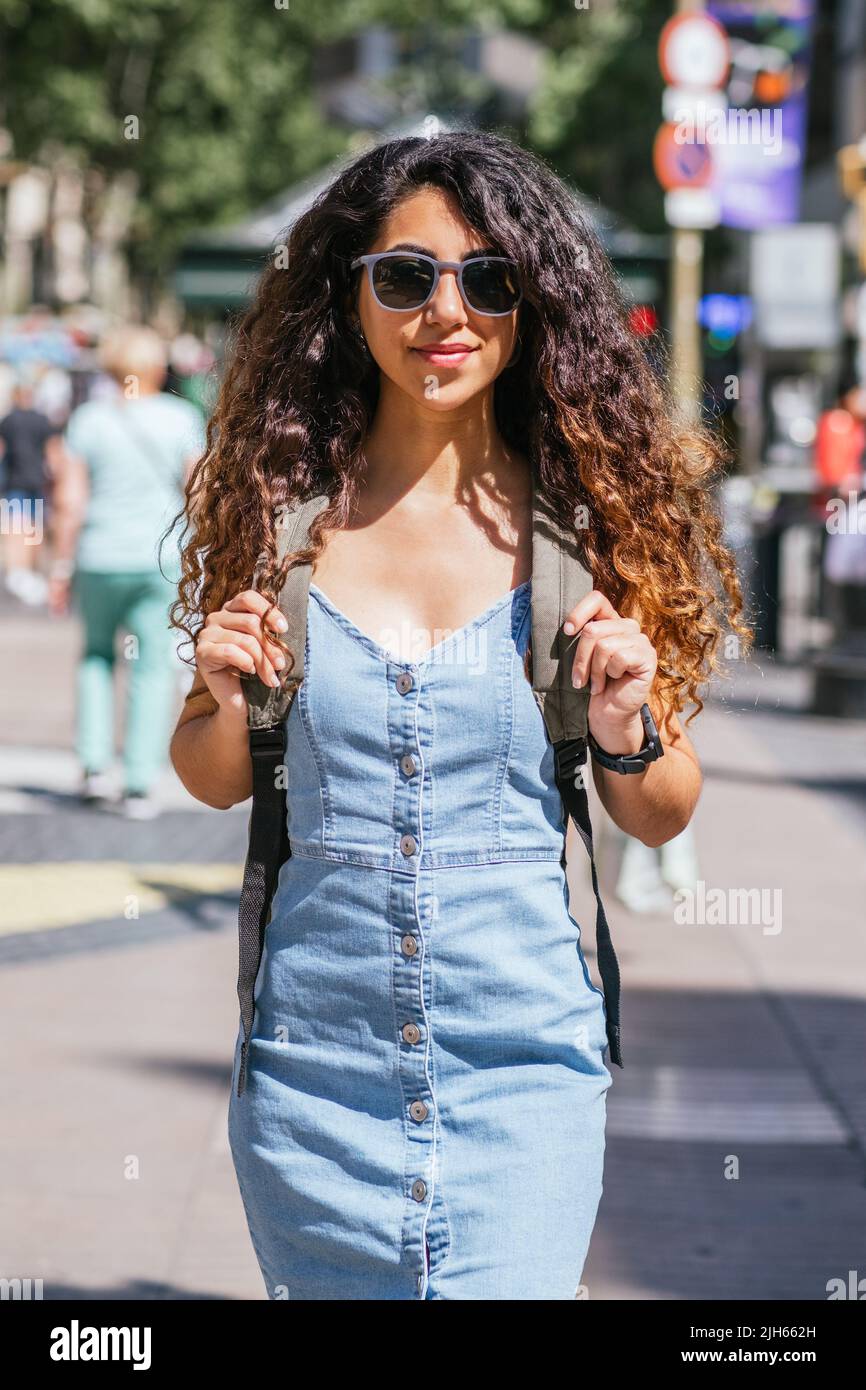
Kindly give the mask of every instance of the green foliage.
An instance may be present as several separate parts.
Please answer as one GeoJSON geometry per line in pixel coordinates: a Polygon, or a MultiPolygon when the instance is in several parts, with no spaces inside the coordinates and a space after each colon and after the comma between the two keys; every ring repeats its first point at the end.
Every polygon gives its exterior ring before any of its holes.
{"type": "Polygon", "coordinates": [[[658,35],[673,6],[664,0],[589,0],[589,8],[550,20],[542,34],[549,52],[544,82],[534,98],[526,129],[527,141],[584,191],[647,230],[664,230],[663,197],[652,169],[652,144],[662,118],[661,99],[664,82],[657,64],[658,35]]]}
{"type": "MultiPolygon", "coordinates": [[[[132,170],[138,179],[138,197],[130,252],[135,269],[145,277],[159,276],[170,263],[180,243],[193,229],[232,221],[342,152],[349,134],[324,122],[311,93],[308,6],[296,0],[286,10],[255,0],[107,0],[0,0],[0,122],[12,135],[11,157],[51,165],[61,154],[106,177],[132,170]]],[[[89,213],[94,221],[99,215],[98,197],[89,213]]]]}
{"type": "MultiPolygon", "coordinates": [[[[92,0],[0,0],[0,124],[12,134],[11,158],[51,164],[61,155],[103,175],[103,182],[131,170],[139,182],[130,253],[136,274],[157,279],[169,267],[181,241],[194,229],[233,221],[345,151],[356,135],[325,116],[312,84],[317,50],[375,23],[399,30],[407,60],[385,84],[401,110],[475,111],[484,119],[497,120],[496,91],[460,65],[459,40],[470,29],[511,27],[533,37],[549,49],[545,75],[523,129],[514,130],[582,188],[645,225],[661,225],[661,198],[649,166],[652,138],[660,117],[661,80],[654,54],[658,33],[670,9],[660,0],[588,0],[588,10],[577,10],[566,0],[305,0],[92,0]]],[[[100,184],[91,179],[90,219],[99,217],[100,184]]]]}

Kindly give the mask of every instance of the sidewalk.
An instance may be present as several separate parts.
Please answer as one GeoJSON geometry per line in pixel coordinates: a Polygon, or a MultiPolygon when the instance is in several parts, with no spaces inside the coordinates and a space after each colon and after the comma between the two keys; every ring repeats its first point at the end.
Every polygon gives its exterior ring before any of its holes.
{"type": "MultiPolygon", "coordinates": [[[[614,899],[615,839],[608,824],[602,837],[605,900],[623,976],[623,1070],[611,1065],[605,1189],[584,1278],[591,1299],[826,1299],[826,1281],[864,1268],[866,1123],[866,965],[862,929],[866,882],[866,742],[863,725],[810,718],[799,712],[806,678],[763,662],[736,674],[734,699],[710,705],[691,727],[706,777],[694,824],[706,894],[719,889],[729,915],[739,891],[765,889],[782,914],[729,925],[679,925],[671,911],[635,917],[614,899]]],[[[14,653],[22,693],[0,688],[0,895],[2,899],[0,1006],[6,1023],[0,1276],[43,1278],[46,1298],[264,1298],[228,1150],[225,1127],[231,1058],[237,1031],[235,918],[249,807],[218,813],[195,803],[167,773],[168,811],[156,822],[134,823],[76,806],[73,796],[77,772],[71,753],[74,626],[0,608],[0,642],[14,653]]],[[[582,846],[571,839],[572,912],[584,926],[584,947],[595,980],[594,907],[582,846]]]]}

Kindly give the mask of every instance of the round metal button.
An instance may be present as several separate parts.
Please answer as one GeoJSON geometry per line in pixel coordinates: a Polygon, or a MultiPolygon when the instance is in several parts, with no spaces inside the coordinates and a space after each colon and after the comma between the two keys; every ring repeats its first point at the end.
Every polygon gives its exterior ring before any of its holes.
{"type": "Polygon", "coordinates": [[[401,1031],[403,1039],[408,1043],[413,1045],[419,1042],[421,1034],[416,1024],[412,1023],[408,1023],[403,1026],[401,1031]]]}
{"type": "Polygon", "coordinates": [[[401,769],[406,776],[413,776],[416,770],[416,764],[414,758],[411,754],[406,754],[401,757],[400,763],[401,769]]]}
{"type": "Polygon", "coordinates": [[[412,1195],[415,1200],[419,1202],[423,1200],[427,1193],[426,1183],[421,1179],[416,1179],[412,1186],[412,1195]]]}
{"type": "Polygon", "coordinates": [[[416,955],[418,948],[417,938],[410,934],[405,934],[401,940],[401,947],[403,954],[410,957],[416,955]]]}
{"type": "Polygon", "coordinates": [[[421,1100],[415,1100],[409,1107],[411,1118],[415,1121],[420,1123],[428,1116],[428,1106],[421,1100]]]}
{"type": "Polygon", "coordinates": [[[414,680],[412,676],[409,672],[401,672],[397,678],[395,684],[399,693],[404,694],[411,690],[414,685],[414,680]]]}
{"type": "Polygon", "coordinates": [[[417,847],[415,838],[411,834],[407,834],[401,837],[400,843],[400,847],[403,854],[408,857],[415,853],[417,847]]]}

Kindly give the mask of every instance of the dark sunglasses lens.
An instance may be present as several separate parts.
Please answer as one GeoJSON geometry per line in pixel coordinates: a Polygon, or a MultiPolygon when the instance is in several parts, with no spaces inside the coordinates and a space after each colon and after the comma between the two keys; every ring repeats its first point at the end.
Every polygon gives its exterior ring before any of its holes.
{"type": "Polygon", "coordinates": [[[376,297],[383,306],[393,309],[409,309],[419,307],[429,296],[433,284],[434,270],[431,264],[410,256],[394,256],[381,259],[373,268],[373,284],[376,297]]]}
{"type": "Polygon", "coordinates": [[[481,258],[477,258],[466,263],[463,273],[463,283],[467,298],[472,307],[481,312],[492,313],[506,313],[515,306],[520,296],[520,287],[516,268],[506,262],[481,258]]]}

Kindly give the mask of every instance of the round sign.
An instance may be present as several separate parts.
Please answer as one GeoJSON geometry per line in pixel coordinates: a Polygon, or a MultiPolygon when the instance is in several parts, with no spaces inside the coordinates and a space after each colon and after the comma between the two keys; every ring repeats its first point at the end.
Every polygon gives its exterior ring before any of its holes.
{"type": "Polygon", "coordinates": [[[658,52],[659,64],[663,75],[669,84],[693,87],[719,87],[724,83],[730,64],[730,50],[727,32],[722,25],[701,11],[676,14],[663,26],[659,40],[658,52]]]}
{"type": "Polygon", "coordinates": [[[711,150],[707,145],[696,141],[681,142],[676,139],[676,133],[679,127],[670,121],[659,126],[653,145],[653,164],[657,179],[664,189],[704,187],[712,181],[713,165],[711,150]]]}

